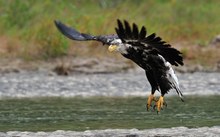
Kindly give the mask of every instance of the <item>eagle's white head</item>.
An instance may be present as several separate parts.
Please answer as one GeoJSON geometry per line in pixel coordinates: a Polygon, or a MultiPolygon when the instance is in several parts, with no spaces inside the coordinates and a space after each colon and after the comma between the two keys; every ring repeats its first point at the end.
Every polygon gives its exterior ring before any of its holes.
{"type": "Polygon", "coordinates": [[[121,39],[114,39],[114,40],[110,42],[110,47],[109,45],[108,50],[111,52],[116,51],[121,53],[122,54],[127,54],[128,53],[127,50],[130,46],[129,44],[122,43],[121,39]]]}

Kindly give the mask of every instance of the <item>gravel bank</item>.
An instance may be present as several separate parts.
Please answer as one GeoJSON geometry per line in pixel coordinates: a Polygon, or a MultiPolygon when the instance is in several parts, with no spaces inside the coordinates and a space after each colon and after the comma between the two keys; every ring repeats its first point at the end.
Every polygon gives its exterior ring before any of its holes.
{"type": "MultiPolygon", "coordinates": [[[[146,79],[145,74],[142,70],[138,70],[125,73],[99,74],[78,74],[66,76],[59,76],[55,74],[48,73],[47,71],[37,72],[39,71],[25,72],[15,73],[1,74],[0,79],[0,97],[31,97],[54,96],[68,97],[81,96],[145,96],[150,94],[150,85],[146,79]]],[[[211,73],[198,72],[194,73],[178,73],[179,82],[184,95],[207,95],[220,94],[220,73],[211,73]]],[[[168,95],[176,95],[176,93],[171,91],[168,95]]]]}

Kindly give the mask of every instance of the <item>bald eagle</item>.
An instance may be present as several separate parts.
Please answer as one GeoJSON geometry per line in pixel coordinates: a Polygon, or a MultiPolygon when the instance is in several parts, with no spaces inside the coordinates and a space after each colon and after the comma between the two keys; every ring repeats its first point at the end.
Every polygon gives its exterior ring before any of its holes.
{"type": "Polygon", "coordinates": [[[183,62],[182,53],[176,49],[171,47],[172,46],[164,41],[154,33],[147,36],[147,30],[143,25],[139,31],[137,25],[133,22],[132,26],[125,20],[123,21],[117,20],[116,34],[110,35],[103,35],[95,36],[85,33],[81,33],[76,30],[65,25],[59,21],[55,21],[55,24],[59,31],[67,37],[73,40],[84,41],[93,40],[98,41],[103,43],[103,45],[109,45],[108,50],[111,52],[116,51],[126,58],[130,59],[134,62],[139,66],[145,70],[146,76],[151,86],[151,94],[148,98],[146,107],[148,111],[152,107],[152,103],[155,102],[153,108],[160,112],[166,104],[164,100],[164,95],[168,93],[172,89],[176,90],[177,93],[183,102],[183,97],[182,93],[180,89],[178,80],[171,65],[179,66],[184,64],[183,62]],[[154,95],[155,91],[160,91],[161,95],[157,100],[154,95]]]}

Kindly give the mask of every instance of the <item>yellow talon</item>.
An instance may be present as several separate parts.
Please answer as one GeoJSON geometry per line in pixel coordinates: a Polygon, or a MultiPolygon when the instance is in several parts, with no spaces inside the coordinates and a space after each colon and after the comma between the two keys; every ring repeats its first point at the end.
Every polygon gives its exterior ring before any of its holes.
{"type": "Polygon", "coordinates": [[[155,105],[156,109],[157,107],[157,112],[160,112],[161,109],[163,109],[164,105],[167,106],[165,102],[164,101],[164,97],[162,96],[161,95],[155,105]]]}
{"type": "Polygon", "coordinates": [[[151,106],[152,102],[152,101],[156,101],[156,100],[153,94],[152,94],[148,97],[147,104],[147,112],[149,110],[152,105],[151,106]]]}

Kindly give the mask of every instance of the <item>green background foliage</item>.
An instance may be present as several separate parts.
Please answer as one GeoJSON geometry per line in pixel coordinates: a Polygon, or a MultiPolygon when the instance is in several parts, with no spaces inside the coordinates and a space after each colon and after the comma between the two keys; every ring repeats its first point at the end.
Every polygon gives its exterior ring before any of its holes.
{"type": "MultiPolygon", "coordinates": [[[[103,34],[110,34],[115,33],[114,29],[116,25],[116,19],[125,19],[130,22],[134,22],[139,25],[144,25],[147,27],[149,34],[155,32],[167,41],[173,43],[184,41],[188,42],[191,44],[207,45],[210,40],[220,32],[220,20],[219,16],[220,10],[220,1],[216,0],[165,0],[141,0],[137,1],[129,0],[73,0],[47,0],[43,1],[27,0],[0,0],[0,30],[1,28],[0,36],[5,36],[12,41],[16,39],[22,49],[21,54],[26,57],[45,58],[61,56],[69,53],[70,46],[78,45],[78,43],[70,42],[57,31],[54,25],[54,20],[59,20],[68,25],[76,28],[82,32],[98,35],[103,34]]],[[[93,45],[93,43],[83,43],[89,45],[93,45]]]]}

